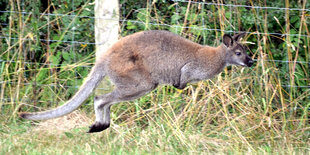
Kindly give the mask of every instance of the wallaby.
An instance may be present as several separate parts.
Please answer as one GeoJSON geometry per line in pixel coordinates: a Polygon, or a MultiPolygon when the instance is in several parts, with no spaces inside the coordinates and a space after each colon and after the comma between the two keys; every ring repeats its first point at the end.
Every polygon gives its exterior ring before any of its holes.
{"type": "Polygon", "coordinates": [[[204,46],[193,42],[170,32],[164,31],[155,30],[140,32],[130,35],[121,39],[113,45],[105,52],[96,58],[96,62],[86,80],[75,95],[68,101],[64,105],[52,110],[36,113],[20,113],[20,117],[32,120],[44,120],[59,117],[70,113],[79,107],[89,96],[105,76],[109,76],[111,81],[115,84],[115,89],[110,93],[94,97],[94,105],[96,120],[94,124],[90,126],[89,133],[102,131],[106,129],[110,126],[110,109],[111,105],[124,101],[134,100],[153,90],[160,84],[169,84],[179,89],[185,88],[187,84],[211,78],[220,73],[226,65],[237,65],[249,67],[253,65],[253,60],[247,55],[246,50],[240,43],[240,39],[245,33],[239,34],[232,36],[226,34],[223,37],[223,43],[217,47],[204,46]]]}

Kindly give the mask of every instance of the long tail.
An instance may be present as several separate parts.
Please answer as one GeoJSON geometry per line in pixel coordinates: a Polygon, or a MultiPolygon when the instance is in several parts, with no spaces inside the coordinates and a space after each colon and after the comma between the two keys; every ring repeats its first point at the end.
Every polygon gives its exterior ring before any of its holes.
{"type": "Polygon", "coordinates": [[[35,113],[20,113],[19,115],[21,118],[33,120],[44,120],[63,116],[68,114],[72,112],[78,108],[90,95],[93,91],[98,85],[105,75],[105,72],[102,66],[98,65],[95,65],[92,69],[86,80],[75,95],[68,101],[63,105],[57,108],[51,110],[35,113]]]}

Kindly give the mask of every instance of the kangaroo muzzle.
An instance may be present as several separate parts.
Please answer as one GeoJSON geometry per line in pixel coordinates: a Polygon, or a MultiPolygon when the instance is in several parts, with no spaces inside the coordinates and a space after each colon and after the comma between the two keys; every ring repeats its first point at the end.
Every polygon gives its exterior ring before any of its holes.
{"type": "Polygon", "coordinates": [[[247,57],[246,60],[247,60],[246,63],[247,67],[251,67],[254,63],[254,61],[249,57],[247,57]]]}

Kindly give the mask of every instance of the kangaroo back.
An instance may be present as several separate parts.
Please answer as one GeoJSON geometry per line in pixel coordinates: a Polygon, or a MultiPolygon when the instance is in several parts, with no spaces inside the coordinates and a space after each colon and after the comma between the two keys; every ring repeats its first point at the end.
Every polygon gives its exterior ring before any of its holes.
{"type": "Polygon", "coordinates": [[[20,117],[27,119],[34,120],[44,120],[63,116],[72,112],[78,108],[89,96],[98,85],[105,75],[105,73],[104,68],[97,64],[93,67],[91,72],[86,80],[75,95],[68,101],[63,105],[57,108],[47,111],[40,112],[34,113],[20,113],[20,117]]]}

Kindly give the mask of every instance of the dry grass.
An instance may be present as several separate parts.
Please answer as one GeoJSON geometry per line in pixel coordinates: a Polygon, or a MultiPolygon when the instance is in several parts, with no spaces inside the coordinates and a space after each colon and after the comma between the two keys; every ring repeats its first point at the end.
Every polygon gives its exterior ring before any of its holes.
{"type": "MultiPolygon", "coordinates": [[[[290,80],[289,84],[294,84],[296,66],[302,67],[306,76],[302,80],[309,81],[309,74],[306,69],[310,66],[306,64],[296,65],[297,58],[301,53],[293,59],[292,53],[298,53],[292,47],[288,36],[284,42],[290,62],[279,65],[274,62],[265,60],[273,58],[271,36],[265,35],[255,35],[257,49],[250,51],[257,60],[253,68],[232,67],[224,70],[222,74],[210,80],[191,85],[180,91],[170,86],[161,86],[151,93],[135,101],[117,104],[112,107],[112,120],[111,127],[104,132],[93,134],[86,134],[89,125],[93,123],[92,101],[87,101],[81,111],[77,111],[67,116],[42,122],[35,122],[21,120],[15,116],[20,111],[36,111],[45,110],[69,98],[77,90],[66,85],[79,85],[90,67],[81,68],[81,66],[89,64],[94,59],[87,56],[71,63],[70,65],[60,64],[52,66],[48,55],[53,55],[49,44],[34,41],[34,34],[53,24],[61,30],[61,39],[69,31],[69,27],[60,28],[63,17],[58,17],[41,27],[36,32],[28,31],[27,27],[33,26],[29,16],[22,16],[27,20],[22,20],[21,15],[10,15],[10,19],[20,19],[17,21],[10,21],[9,35],[18,35],[19,40],[15,43],[9,39],[2,41],[8,48],[0,54],[8,58],[1,62],[0,89],[0,154],[160,154],[310,154],[310,138],[309,105],[310,88],[285,87],[284,80],[290,80]],[[39,57],[47,61],[42,63],[30,63],[26,56],[28,49],[32,50],[34,44],[42,44],[42,49],[35,51],[44,53],[39,57]],[[287,65],[288,69],[283,72],[279,66],[287,65]],[[280,77],[287,73],[286,79],[280,77]]],[[[222,6],[216,6],[219,11],[218,18],[214,24],[220,23],[220,30],[224,30],[228,20],[224,17],[225,11],[222,6]]],[[[199,20],[188,21],[187,15],[200,10],[195,8],[196,6],[188,4],[186,12],[186,19],[182,20],[184,26],[191,26],[199,20]]],[[[72,44],[57,44],[52,50],[61,49],[60,54],[70,52],[72,44]]],[[[263,17],[256,8],[253,12],[257,18],[256,24],[261,23],[260,27],[267,29],[267,22],[258,21],[263,17]]],[[[182,35],[197,41],[202,38],[195,38],[190,30],[182,29],[182,35]]],[[[304,44],[299,45],[309,51],[310,41],[308,37],[304,44]]],[[[82,48],[74,47],[82,53],[86,46],[82,48]]],[[[306,24],[306,19],[303,19],[300,25],[306,24]]],[[[215,45],[221,38],[216,38],[215,45]]],[[[302,31],[304,27],[300,27],[298,31],[302,31]]],[[[249,33],[249,37],[254,35],[249,33]]]]}
{"type": "Polygon", "coordinates": [[[65,132],[68,132],[73,129],[78,128],[86,127],[90,125],[93,121],[94,120],[92,120],[86,116],[86,114],[78,110],[60,118],[52,119],[48,120],[39,122],[34,125],[36,126],[33,126],[33,129],[30,129],[30,132],[43,132],[51,134],[57,134],[65,132]]]}

